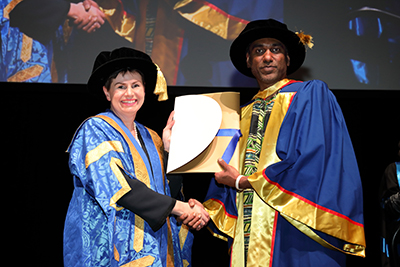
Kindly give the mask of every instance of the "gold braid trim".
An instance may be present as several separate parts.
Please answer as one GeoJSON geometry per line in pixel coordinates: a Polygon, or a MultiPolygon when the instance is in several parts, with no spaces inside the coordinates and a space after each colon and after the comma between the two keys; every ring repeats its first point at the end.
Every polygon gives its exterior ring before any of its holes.
{"type": "Polygon", "coordinates": [[[15,7],[15,6],[19,4],[22,0],[12,0],[3,10],[3,16],[4,18],[9,19],[9,14],[15,7]]]}
{"type": "Polygon", "coordinates": [[[8,82],[24,82],[37,76],[40,75],[43,69],[43,67],[39,65],[35,65],[20,71],[15,74],[7,79],[8,82]]]}

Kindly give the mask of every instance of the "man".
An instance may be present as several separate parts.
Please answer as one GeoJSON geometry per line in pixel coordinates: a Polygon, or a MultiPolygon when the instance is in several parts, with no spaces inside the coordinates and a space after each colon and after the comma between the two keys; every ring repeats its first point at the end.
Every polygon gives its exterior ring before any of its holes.
{"type": "MultiPolygon", "coordinates": [[[[400,237],[399,239],[400,226],[400,160],[399,160],[388,165],[385,170],[380,184],[379,195],[379,199],[381,203],[380,217],[381,219],[381,261],[382,267],[398,266],[400,263],[400,237]]],[[[397,155],[400,157],[400,149],[397,155]]],[[[399,150],[400,148],[400,141],[398,144],[399,150]]]]}
{"type": "Polygon", "coordinates": [[[209,226],[217,236],[230,241],[231,249],[231,266],[337,266],[345,266],[346,254],[365,257],[365,242],[363,222],[362,189],[357,165],[352,146],[342,114],[335,98],[325,83],[318,81],[301,82],[287,79],[288,75],[300,68],[305,58],[306,45],[311,46],[311,37],[302,33],[297,34],[287,29],[286,25],[274,20],[251,21],[232,44],[230,52],[231,59],[236,68],[245,75],[256,78],[260,88],[253,100],[241,109],[241,130],[243,135],[240,141],[240,170],[236,169],[219,159],[222,170],[214,175],[216,182],[212,181],[204,205],[210,214],[213,224],[209,226]]]}

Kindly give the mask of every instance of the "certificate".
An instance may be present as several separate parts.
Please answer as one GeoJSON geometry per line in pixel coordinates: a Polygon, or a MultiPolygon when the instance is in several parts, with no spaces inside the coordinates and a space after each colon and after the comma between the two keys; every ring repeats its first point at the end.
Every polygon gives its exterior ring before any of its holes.
{"type": "Polygon", "coordinates": [[[239,160],[238,143],[240,136],[240,94],[237,92],[224,92],[199,95],[189,95],[176,97],[174,109],[175,113],[174,117],[175,123],[172,129],[169,155],[167,167],[167,173],[194,173],[217,172],[222,170],[217,161],[220,158],[224,159],[230,165],[238,169],[239,165],[239,160]]]}

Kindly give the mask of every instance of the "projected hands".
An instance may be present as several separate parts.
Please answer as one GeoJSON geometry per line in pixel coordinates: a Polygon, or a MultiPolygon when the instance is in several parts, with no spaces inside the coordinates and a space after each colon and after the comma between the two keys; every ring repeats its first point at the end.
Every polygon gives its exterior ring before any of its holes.
{"type": "Polygon", "coordinates": [[[74,24],[78,26],[76,27],[85,31],[88,33],[91,33],[95,31],[103,25],[105,20],[105,15],[100,9],[97,3],[92,0],[85,0],[77,4],[71,3],[70,5],[70,9],[68,13],[68,17],[73,19],[74,24]]]}

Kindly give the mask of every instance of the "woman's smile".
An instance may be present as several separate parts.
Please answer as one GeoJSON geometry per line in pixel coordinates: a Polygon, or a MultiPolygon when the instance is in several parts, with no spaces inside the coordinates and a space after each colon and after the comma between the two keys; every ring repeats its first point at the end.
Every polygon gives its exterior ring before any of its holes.
{"type": "Polygon", "coordinates": [[[137,103],[137,100],[136,99],[133,99],[129,100],[123,100],[122,103],[128,106],[132,106],[137,103]]]}

